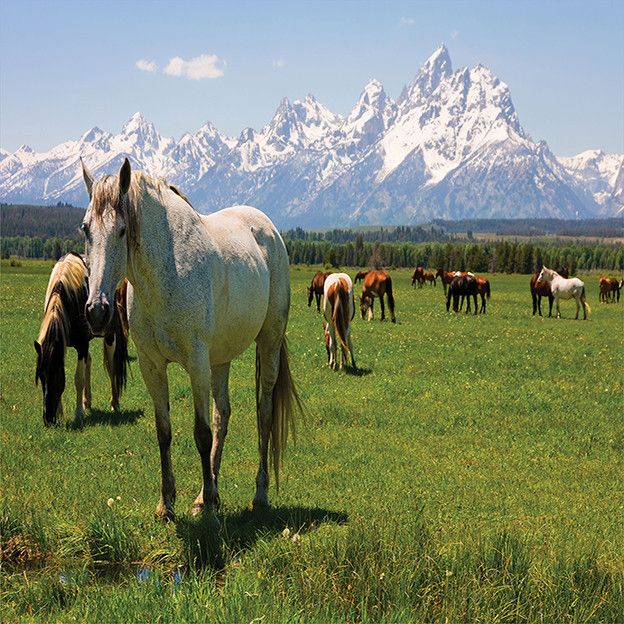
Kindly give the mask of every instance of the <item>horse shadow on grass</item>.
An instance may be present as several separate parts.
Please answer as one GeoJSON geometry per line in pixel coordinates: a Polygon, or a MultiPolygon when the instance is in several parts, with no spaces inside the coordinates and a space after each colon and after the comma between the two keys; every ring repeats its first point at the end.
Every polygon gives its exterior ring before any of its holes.
{"type": "Polygon", "coordinates": [[[293,534],[310,532],[323,523],[344,524],[348,521],[348,515],[343,512],[337,512],[317,507],[288,506],[290,507],[270,507],[256,510],[244,509],[233,513],[219,514],[219,521],[207,514],[202,514],[198,519],[186,516],[176,519],[176,531],[178,538],[182,541],[189,565],[200,569],[209,568],[215,571],[222,571],[226,565],[227,556],[252,548],[258,540],[273,537],[282,534],[286,528],[293,534]]]}
{"type": "Polygon", "coordinates": [[[368,368],[355,368],[349,365],[344,365],[343,370],[346,374],[351,376],[360,377],[366,376],[372,373],[372,369],[368,368]]]}
{"type": "Polygon", "coordinates": [[[125,410],[115,411],[109,410],[91,409],[90,413],[86,415],[82,426],[86,427],[107,425],[114,426],[128,425],[135,424],[138,419],[144,416],[143,410],[125,410]]]}

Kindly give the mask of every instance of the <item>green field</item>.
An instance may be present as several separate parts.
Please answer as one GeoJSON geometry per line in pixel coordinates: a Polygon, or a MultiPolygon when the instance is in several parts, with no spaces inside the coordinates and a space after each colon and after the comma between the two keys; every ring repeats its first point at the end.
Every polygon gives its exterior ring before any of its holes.
{"type": "MultiPolygon", "coordinates": [[[[99,342],[93,343],[93,407],[82,430],[43,427],[41,391],[34,386],[34,349],[51,262],[25,262],[21,268],[2,263],[0,476],[2,552],[0,620],[4,622],[47,621],[156,622],[620,622],[624,620],[624,426],[623,422],[624,306],[598,304],[597,276],[584,276],[592,312],[589,321],[574,321],[574,302],[562,302],[563,320],[533,317],[527,276],[491,274],[492,296],[487,315],[446,314],[441,287],[411,288],[409,271],[393,271],[398,324],[354,320],[352,333],[359,375],[330,371],[327,366],[320,315],[306,305],[305,292],[315,268],[292,268],[292,305],[288,332],[293,372],[307,411],[287,454],[278,494],[271,488],[273,509],[255,515],[250,509],[257,463],[253,349],[231,367],[232,416],[220,475],[220,531],[188,516],[200,483],[200,461],[194,445],[192,402],[188,379],[177,365],[169,368],[178,521],[163,525],[152,518],[159,493],[160,465],[151,405],[135,361],[120,414],[111,413],[99,342]]],[[[74,352],[68,354],[65,419],[72,415],[74,352]]]]}

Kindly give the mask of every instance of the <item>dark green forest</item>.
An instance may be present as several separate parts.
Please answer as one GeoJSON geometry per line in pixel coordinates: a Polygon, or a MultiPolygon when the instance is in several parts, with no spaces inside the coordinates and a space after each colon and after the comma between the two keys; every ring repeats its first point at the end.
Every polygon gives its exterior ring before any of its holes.
{"type": "MultiPolygon", "coordinates": [[[[542,220],[472,220],[457,222],[438,221],[426,226],[398,226],[308,231],[298,228],[282,232],[292,264],[321,264],[333,268],[357,266],[364,267],[409,267],[422,266],[429,269],[466,270],[482,272],[530,273],[544,265],[557,268],[566,267],[573,273],[579,270],[623,271],[624,267],[624,246],[607,238],[624,236],[623,220],[617,218],[584,221],[542,220]],[[527,236],[528,228],[534,228],[530,235],[550,237],[533,243],[529,240],[476,242],[471,238],[471,232],[498,232],[500,236],[527,236]],[[605,237],[601,242],[589,241],[582,237],[605,237]],[[576,240],[557,238],[557,236],[575,236],[576,240]]],[[[79,228],[85,209],[64,205],[50,207],[0,204],[2,241],[1,256],[6,259],[12,257],[55,259],[71,250],[80,252],[84,251],[84,241],[79,228]]]]}

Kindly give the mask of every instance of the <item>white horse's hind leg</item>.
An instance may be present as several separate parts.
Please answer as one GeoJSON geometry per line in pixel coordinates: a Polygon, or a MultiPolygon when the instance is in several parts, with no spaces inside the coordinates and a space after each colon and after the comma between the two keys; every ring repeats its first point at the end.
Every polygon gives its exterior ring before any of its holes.
{"type": "Polygon", "coordinates": [[[156,509],[156,518],[174,520],[175,484],[170,457],[171,429],[169,411],[169,399],[168,382],[166,368],[166,361],[159,358],[155,360],[149,357],[137,347],[139,364],[143,378],[154,405],[155,421],[160,452],[161,468],[161,497],[156,509]]]}
{"type": "Polygon", "coordinates": [[[576,313],[575,320],[578,320],[579,312],[581,304],[580,303],[580,296],[576,296],[575,298],[576,306],[576,313]]]}
{"type": "Polygon", "coordinates": [[[85,383],[85,359],[78,359],[74,378],[76,393],[76,404],[75,415],[73,425],[76,428],[81,426],[84,418],[83,395],[85,383]]]}
{"type": "MultiPolygon", "coordinates": [[[[273,391],[278,377],[280,364],[280,349],[284,334],[280,333],[276,336],[266,336],[260,335],[257,340],[257,367],[259,364],[259,377],[256,390],[258,396],[257,415],[258,422],[259,460],[259,466],[256,478],[256,490],[253,502],[253,508],[265,507],[269,505],[268,489],[269,483],[268,460],[269,443],[273,422],[273,391]]],[[[335,338],[330,338],[330,352],[335,364],[335,338]]],[[[330,328],[330,337],[333,332],[330,328]]]]}
{"type": "Polygon", "coordinates": [[[218,477],[225,438],[227,434],[229,419],[231,413],[231,409],[229,400],[228,383],[229,379],[230,363],[212,367],[213,416],[212,414],[213,436],[211,455],[212,472],[215,485],[218,489],[218,477]]]}

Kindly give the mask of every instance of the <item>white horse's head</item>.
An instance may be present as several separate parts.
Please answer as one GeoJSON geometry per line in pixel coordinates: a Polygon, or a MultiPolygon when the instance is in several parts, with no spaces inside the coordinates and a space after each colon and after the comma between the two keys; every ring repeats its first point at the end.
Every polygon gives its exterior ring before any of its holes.
{"type": "Polygon", "coordinates": [[[536,282],[539,283],[552,281],[554,272],[546,267],[544,266],[543,266],[539,274],[536,282]]]}
{"type": "Polygon", "coordinates": [[[86,241],[86,251],[90,270],[89,277],[89,295],[85,308],[86,317],[94,335],[104,335],[113,315],[114,293],[118,283],[126,276],[128,256],[128,193],[131,182],[131,166],[126,157],[118,176],[105,176],[96,182],[81,159],[84,183],[89,194],[90,200],[82,226],[86,241]]]}

